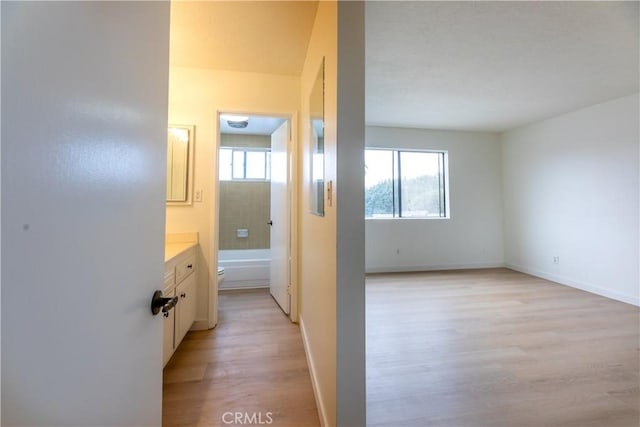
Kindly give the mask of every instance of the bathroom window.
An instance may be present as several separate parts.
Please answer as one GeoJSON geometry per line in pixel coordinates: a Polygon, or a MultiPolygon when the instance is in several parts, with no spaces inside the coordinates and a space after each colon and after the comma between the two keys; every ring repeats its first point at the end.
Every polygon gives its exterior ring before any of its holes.
{"type": "Polygon", "coordinates": [[[448,199],[448,157],[446,151],[432,151],[365,149],[365,218],[370,219],[397,218],[449,218],[448,199]]]}
{"type": "Polygon", "coordinates": [[[244,181],[270,181],[270,150],[257,148],[237,148],[225,147],[220,149],[219,166],[219,179],[222,181],[229,181],[233,180],[244,181]]]}

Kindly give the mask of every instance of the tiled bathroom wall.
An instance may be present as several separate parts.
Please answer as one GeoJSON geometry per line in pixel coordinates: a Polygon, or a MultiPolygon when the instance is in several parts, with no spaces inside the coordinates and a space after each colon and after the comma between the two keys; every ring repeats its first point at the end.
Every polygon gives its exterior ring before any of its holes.
{"type": "MultiPolygon", "coordinates": [[[[270,245],[270,227],[267,223],[270,219],[270,182],[240,181],[220,181],[219,250],[241,249],[268,249],[270,245]],[[238,237],[238,230],[244,230],[248,230],[248,237],[238,237]]],[[[228,147],[270,147],[270,136],[256,135],[221,134],[221,146],[228,147]]]]}

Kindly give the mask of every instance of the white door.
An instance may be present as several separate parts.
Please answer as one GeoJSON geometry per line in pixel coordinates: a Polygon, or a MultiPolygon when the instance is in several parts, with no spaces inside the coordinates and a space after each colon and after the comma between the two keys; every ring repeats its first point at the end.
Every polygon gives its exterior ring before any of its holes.
{"type": "Polygon", "coordinates": [[[150,306],[153,290],[163,287],[164,253],[169,30],[170,2],[11,2],[2,4],[2,214],[2,425],[94,425],[135,426],[161,425],[163,316],[152,316],[150,306]]]}
{"type": "Polygon", "coordinates": [[[288,286],[289,282],[289,204],[289,157],[288,153],[289,139],[289,122],[285,121],[271,136],[271,180],[270,251],[271,255],[270,276],[270,290],[271,294],[286,314],[290,313],[290,298],[288,286]]]}

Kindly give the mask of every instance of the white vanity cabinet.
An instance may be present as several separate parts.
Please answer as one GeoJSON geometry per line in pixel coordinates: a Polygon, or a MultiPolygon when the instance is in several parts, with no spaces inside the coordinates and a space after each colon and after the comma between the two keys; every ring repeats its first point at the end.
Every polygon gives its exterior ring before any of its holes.
{"type": "MultiPolygon", "coordinates": [[[[163,320],[164,324],[163,329],[163,366],[165,366],[171,357],[174,351],[174,342],[175,320],[175,309],[169,311],[167,316],[163,320]]],[[[170,297],[175,297],[175,289],[169,292],[163,292],[163,296],[170,297]]]]}
{"type": "Polygon", "coordinates": [[[163,366],[167,364],[176,349],[194,322],[196,314],[196,288],[197,284],[196,273],[196,246],[191,246],[165,262],[165,271],[163,296],[168,297],[178,296],[178,301],[174,309],[170,310],[164,319],[163,344],[163,366]]]}
{"type": "Polygon", "coordinates": [[[195,319],[196,309],[196,282],[195,275],[191,274],[176,287],[176,294],[179,299],[176,309],[175,316],[175,342],[180,343],[191,327],[195,319]]]}

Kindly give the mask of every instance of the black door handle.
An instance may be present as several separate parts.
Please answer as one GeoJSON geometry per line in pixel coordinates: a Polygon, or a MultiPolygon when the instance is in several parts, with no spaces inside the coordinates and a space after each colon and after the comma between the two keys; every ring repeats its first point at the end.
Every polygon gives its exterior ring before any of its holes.
{"type": "Polygon", "coordinates": [[[273,225],[273,221],[271,220],[267,222],[269,223],[268,224],[271,226],[273,225]]]}
{"type": "Polygon", "coordinates": [[[161,310],[163,313],[167,313],[170,310],[176,305],[178,301],[178,297],[162,297],[162,291],[158,290],[154,292],[151,303],[151,311],[153,315],[157,315],[161,310]]]}

